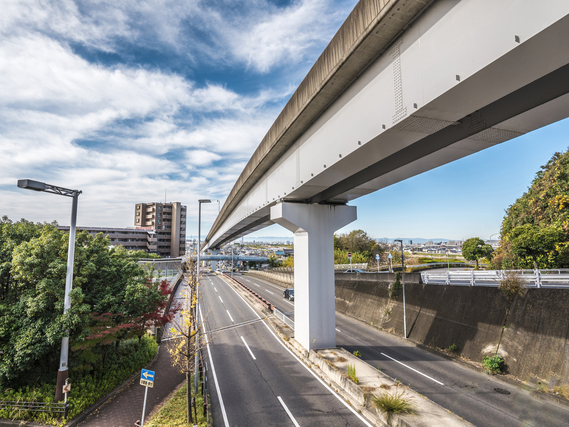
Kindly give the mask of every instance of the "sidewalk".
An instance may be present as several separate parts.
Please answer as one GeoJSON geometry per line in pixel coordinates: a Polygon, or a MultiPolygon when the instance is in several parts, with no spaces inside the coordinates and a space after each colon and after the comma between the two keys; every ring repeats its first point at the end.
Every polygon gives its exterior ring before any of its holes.
{"type": "MultiPolygon", "coordinates": [[[[137,420],[141,420],[145,387],[139,384],[138,377],[125,388],[111,398],[79,424],[80,427],[133,427],[137,420]]],[[[153,388],[149,388],[146,406],[146,420],[151,412],[156,409],[175,388],[185,380],[185,375],[172,366],[171,358],[167,348],[169,342],[161,343],[157,360],[148,368],[156,372],[154,386],[153,388]]]]}

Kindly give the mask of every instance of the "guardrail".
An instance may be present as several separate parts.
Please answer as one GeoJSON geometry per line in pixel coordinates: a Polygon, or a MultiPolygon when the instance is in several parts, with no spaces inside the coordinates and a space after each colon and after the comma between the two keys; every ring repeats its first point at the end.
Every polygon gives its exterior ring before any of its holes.
{"type": "Polygon", "coordinates": [[[0,401],[0,410],[11,409],[15,411],[28,412],[46,412],[54,414],[61,414],[63,418],[67,418],[69,409],[69,402],[54,403],[38,402],[10,401],[0,401]]]}
{"type": "Polygon", "coordinates": [[[275,316],[276,317],[282,321],[293,330],[294,330],[294,326],[295,324],[293,320],[289,318],[286,314],[282,312],[275,307],[273,311],[275,316]]]}
{"type": "Polygon", "coordinates": [[[421,272],[421,279],[423,284],[442,285],[467,286],[480,286],[497,287],[505,277],[507,273],[514,273],[520,276],[526,287],[531,288],[569,288],[569,269],[546,269],[542,270],[513,270],[461,271],[451,270],[444,272],[421,272]]]}

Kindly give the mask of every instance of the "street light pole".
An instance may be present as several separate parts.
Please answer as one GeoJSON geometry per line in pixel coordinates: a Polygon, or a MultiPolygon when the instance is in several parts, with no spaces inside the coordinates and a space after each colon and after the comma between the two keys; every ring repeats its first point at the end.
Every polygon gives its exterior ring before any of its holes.
{"type": "MultiPolygon", "coordinates": [[[[41,191],[65,196],[72,197],[72,209],[69,236],[67,266],[64,299],[64,314],[70,309],[71,303],[69,295],[72,289],[76,230],[76,224],[78,197],[83,191],[63,188],[32,180],[25,179],[23,180],[18,180],[18,187],[37,191],[41,191]]],[[[60,355],[60,363],[57,376],[55,402],[61,402],[64,398],[63,388],[68,378],[69,333],[69,330],[65,330],[65,335],[62,340],[60,355]]]]}
{"type": "Polygon", "coordinates": [[[200,272],[200,263],[201,241],[201,203],[211,203],[211,200],[207,199],[199,199],[198,202],[198,234],[197,257],[197,264],[196,275],[197,279],[196,288],[196,309],[195,313],[196,319],[196,330],[195,359],[194,382],[194,394],[196,395],[198,392],[198,382],[199,378],[198,367],[199,357],[198,352],[199,340],[198,342],[199,322],[199,294],[200,272]]]}
{"type": "Polygon", "coordinates": [[[401,243],[401,253],[402,261],[401,259],[402,269],[402,283],[403,299],[404,321],[404,337],[407,338],[407,331],[406,312],[405,291],[405,273],[404,258],[403,241],[401,240],[394,240],[401,243]]]}

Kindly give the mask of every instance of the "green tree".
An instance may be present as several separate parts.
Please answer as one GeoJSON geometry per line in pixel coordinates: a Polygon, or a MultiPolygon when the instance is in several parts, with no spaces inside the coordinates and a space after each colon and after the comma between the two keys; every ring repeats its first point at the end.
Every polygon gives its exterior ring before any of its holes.
{"type": "Polygon", "coordinates": [[[88,342],[98,333],[109,334],[112,328],[115,340],[127,338],[134,333],[141,335],[150,323],[165,321],[161,317],[169,291],[160,283],[153,282],[147,279],[144,272],[123,247],[109,248],[110,240],[101,234],[93,237],[84,232],[77,232],[71,309],[63,315],[63,302],[67,264],[68,234],[50,225],[41,226],[40,235],[27,223],[11,224],[4,220],[3,229],[12,227],[11,232],[2,234],[23,236],[20,242],[14,241],[10,266],[10,285],[9,298],[0,301],[0,347],[4,352],[0,362],[0,388],[7,386],[15,387],[36,381],[46,375],[48,380],[57,370],[61,340],[65,330],[69,330],[72,348],[78,352],[70,358],[70,367],[80,367],[89,369],[92,364],[103,357],[112,341],[103,340],[99,346],[92,346],[92,353],[86,353],[81,343],[89,347],[88,342]],[[25,236],[17,233],[22,226],[30,231],[25,236]]]}
{"type": "Polygon", "coordinates": [[[463,243],[462,250],[462,254],[465,259],[471,261],[476,261],[476,268],[479,268],[479,259],[484,258],[490,259],[493,252],[491,245],[487,244],[481,239],[477,237],[472,238],[468,239],[463,243]]]}
{"type": "Polygon", "coordinates": [[[562,268],[569,267],[569,151],[564,153],[555,153],[545,166],[541,167],[527,192],[508,208],[501,227],[501,243],[498,256],[493,264],[494,268],[562,268]]]}
{"type": "Polygon", "coordinates": [[[346,234],[334,235],[335,262],[340,264],[349,263],[347,256],[348,251],[352,253],[352,262],[357,263],[365,263],[375,259],[376,254],[382,256],[385,251],[384,245],[379,244],[364,231],[360,229],[345,233],[346,234]]]}

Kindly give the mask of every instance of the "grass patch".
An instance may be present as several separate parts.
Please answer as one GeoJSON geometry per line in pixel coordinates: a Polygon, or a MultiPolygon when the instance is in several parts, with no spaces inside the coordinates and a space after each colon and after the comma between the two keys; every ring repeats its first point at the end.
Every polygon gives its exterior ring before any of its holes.
{"type": "Polygon", "coordinates": [[[389,420],[393,414],[416,414],[415,410],[410,397],[407,397],[404,390],[398,391],[397,390],[393,392],[384,392],[377,396],[372,396],[372,402],[375,407],[384,414],[387,415],[387,419],[389,420]]]}
{"type": "Polygon", "coordinates": [[[553,387],[552,392],[555,394],[560,396],[565,399],[569,399],[569,386],[565,385],[561,386],[557,386],[553,387]]]}
{"type": "MultiPolygon", "coordinates": [[[[188,427],[187,417],[186,400],[187,390],[186,383],[174,393],[174,394],[159,411],[155,413],[151,419],[145,422],[145,427],[161,427],[165,426],[172,427],[188,427]]],[[[196,398],[196,406],[198,421],[193,424],[202,427],[207,427],[206,418],[203,414],[203,397],[200,391],[196,398]]],[[[209,422],[209,426],[213,425],[212,417],[210,412],[209,422]]],[[[193,384],[193,379],[191,383],[193,384]]]]}

